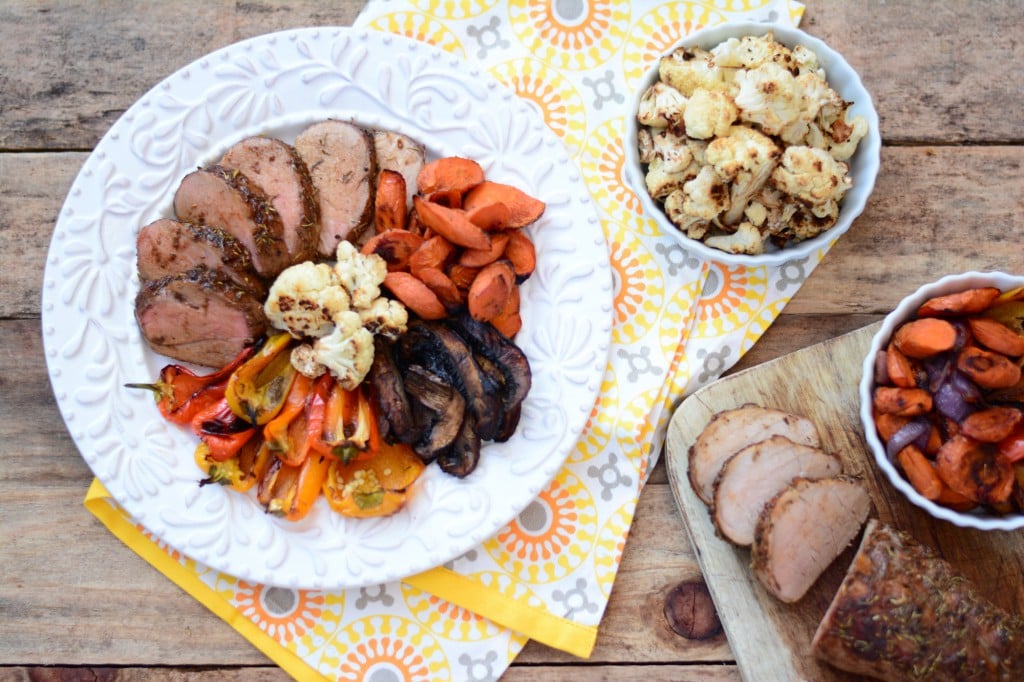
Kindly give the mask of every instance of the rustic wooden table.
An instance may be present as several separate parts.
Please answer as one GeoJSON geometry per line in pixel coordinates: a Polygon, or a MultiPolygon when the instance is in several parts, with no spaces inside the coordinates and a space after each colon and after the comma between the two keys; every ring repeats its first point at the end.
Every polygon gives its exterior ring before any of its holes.
{"type": "MultiPolygon", "coordinates": [[[[303,25],[351,25],[363,2],[185,0],[158,2],[3,0],[0,9],[0,471],[0,679],[132,678],[177,680],[214,675],[224,679],[281,679],[287,677],[240,635],[123,546],[81,504],[92,475],[61,422],[47,375],[41,345],[40,292],[44,262],[55,220],[72,181],[96,142],[134,100],[170,73],[211,50],[254,35],[303,25]]],[[[1024,2],[909,2],[808,0],[803,28],[834,46],[859,71],[879,110],[884,143],[880,176],[864,214],[834,248],[738,368],[748,367],[875,321],[903,295],[943,274],[973,269],[1024,272],[1020,239],[1024,239],[1024,85],[1014,70],[1024,59],[1024,2]]],[[[587,662],[531,642],[505,675],[508,680],[650,679],[693,680],[739,679],[726,638],[693,639],[677,634],[690,612],[679,585],[700,582],[700,574],[661,464],[643,494],[594,654],[587,662]]]]}

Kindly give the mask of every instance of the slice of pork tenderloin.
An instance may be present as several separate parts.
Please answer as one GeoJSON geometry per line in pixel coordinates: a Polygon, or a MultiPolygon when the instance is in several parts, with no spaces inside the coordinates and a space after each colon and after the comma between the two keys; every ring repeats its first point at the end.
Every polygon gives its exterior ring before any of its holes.
{"type": "Polygon", "coordinates": [[[1013,681],[1024,680],[1024,622],[985,599],[974,586],[935,553],[906,534],[871,519],[845,577],[812,639],[812,653],[819,659],[848,672],[897,682],[983,680],[1013,681]]]}
{"type": "Polygon", "coordinates": [[[411,209],[413,196],[416,192],[416,178],[419,172],[425,164],[425,152],[424,147],[410,137],[397,132],[386,130],[373,130],[373,141],[378,167],[378,178],[381,171],[390,170],[400,173],[405,181],[407,200],[407,209],[411,209]]]}
{"type": "Polygon", "coordinates": [[[157,220],[144,226],[137,235],[137,265],[140,279],[144,282],[152,281],[200,267],[221,272],[234,282],[262,299],[266,294],[266,287],[254,270],[248,250],[222,228],[185,223],[166,218],[157,220]]]}
{"type": "Polygon", "coordinates": [[[723,411],[715,414],[690,448],[688,460],[688,475],[693,491],[707,504],[712,504],[714,483],[724,463],[734,454],[742,448],[775,435],[783,435],[793,442],[814,447],[820,447],[820,440],[814,424],[805,417],[752,404],[747,404],[737,408],[723,411]]]}
{"type": "Polygon", "coordinates": [[[323,258],[335,258],[337,245],[343,240],[355,242],[373,221],[373,206],[377,165],[372,136],[368,131],[352,123],[338,120],[328,120],[311,125],[296,137],[294,146],[309,170],[318,198],[321,226],[317,252],[323,258]]]}
{"type": "Polygon", "coordinates": [[[771,500],[762,510],[757,522],[751,550],[751,567],[754,574],[767,591],[785,603],[794,603],[800,600],[830,565],[856,537],[872,508],[866,489],[859,480],[848,476],[837,476],[820,479],[798,479],[771,500]]]}
{"type": "Polygon", "coordinates": [[[817,448],[796,443],[783,436],[777,435],[743,448],[726,461],[715,482],[711,515],[718,533],[729,541],[740,546],[749,546],[753,541],[756,522],[764,506],[797,478],[814,479],[836,476],[842,473],[842,462],[838,455],[817,448]]]}
{"type": "Polygon", "coordinates": [[[268,326],[261,299],[237,285],[218,272],[197,268],[188,272],[171,275],[146,284],[136,296],[135,315],[143,336],[154,351],[177,360],[217,368],[225,366],[245,347],[253,344],[266,333],[268,326]]]}
{"type": "Polygon", "coordinates": [[[220,166],[238,170],[263,190],[280,217],[283,226],[285,243],[292,264],[313,259],[316,253],[320,230],[319,223],[319,209],[311,177],[302,159],[292,146],[278,139],[260,136],[243,139],[231,147],[221,159],[220,166]]]}
{"type": "Polygon", "coordinates": [[[248,249],[256,272],[265,279],[273,278],[290,264],[290,257],[284,239],[284,229],[280,217],[262,190],[241,172],[216,165],[189,173],[182,181],[174,197],[174,210],[179,220],[223,228],[248,249]]]}

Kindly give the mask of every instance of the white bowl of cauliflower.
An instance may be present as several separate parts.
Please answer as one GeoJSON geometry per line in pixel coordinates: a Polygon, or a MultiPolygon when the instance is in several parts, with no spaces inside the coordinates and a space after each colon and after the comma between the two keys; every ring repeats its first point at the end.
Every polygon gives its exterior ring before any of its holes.
{"type": "Polygon", "coordinates": [[[863,210],[878,172],[881,143],[878,118],[870,96],[852,67],[822,41],[792,27],[758,23],[727,23],[698,31],[680,41],[650,68],[637,89],[626,129],[627,175],[649,216],[690,251],[701,258],[733,265],[773,265],[810,255],[844,234],[863,210]]]}

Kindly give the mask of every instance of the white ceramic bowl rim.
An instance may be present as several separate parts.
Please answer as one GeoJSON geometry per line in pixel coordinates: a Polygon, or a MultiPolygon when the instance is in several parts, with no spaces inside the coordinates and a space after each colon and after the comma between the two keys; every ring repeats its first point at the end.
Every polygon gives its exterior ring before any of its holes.
{"type": "Polygon", "coordinates": [[[901,301],[884,319],[880,328],[873,338],[863,362],[859,388],[861,420],[865,436],[876,463],[890,481],[908,500],[934,517],[958,526],[984,530],[1010,531],[1024,527],[1024,514],[997,516],[978,511],[963,513],[944,507],[924,498],[897,470],[886,454],[885,447],[878,436],[872,414],[872,397],[874,385],[875,361],[878,352],[885,347],[898,325],[911,317],[922,303],[931,297],[948,294],[975,287],[994,286],[1004,291],[1024,285],[1024,277],[1000,272],[970,272],[948,275],[934,282],[923,285],[901,301]]]}
{"type": "Polygon", "coordinates": [[[636,88],[627,117],[625,138],[626,176],[640,200],[647,215],[656,221],[663,231],[676,239],[681,246],[700,258],[729,265],[755,266],[778,265],[797,259],[806,258],[820,250],[824,250],[849,229],[853,222],[863,211],[874,186],[880,163],[881,141],[878,116],[871,97],[857,73],[842,56],[821,40],[791,26],[771,23],[745,22],[729,22],[698,30],[683,38],[664,53],[668,54],[680,46],[710,48],[732,37],[773,33],[775,40],[788,46],[803,45],[815,52],[831,86],[848,101],[853,101],[849,114],[864,116],[870,130],[859,144],[856,152],[849,162],[854,185],[843,198],[839,219],[833,227],[810,239],[788,245],[784,248],[757,255],[733,254],[709,247],[701,241],[688,238],[666,217],[662,208],[647,192],[636,143],[638,128],[635,114],[644,91],[658,78],[656,61],[646,72],[636,88]]]}

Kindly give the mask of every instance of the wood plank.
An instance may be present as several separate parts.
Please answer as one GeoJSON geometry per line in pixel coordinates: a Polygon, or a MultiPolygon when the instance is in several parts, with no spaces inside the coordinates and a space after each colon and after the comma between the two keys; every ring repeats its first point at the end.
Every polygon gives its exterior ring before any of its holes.
{"type": "Polygon", "coordinates": [[[860,477],[869,493],[875,508],[871,516],[905,531],[923,543],[932,546],[973,582],[984,597],[1015,614],[1024,607],[1024,584],[1006,580],[1007,571],[1024,561],[1024,537],[1019,533],[984,533],[937,521],[905,499],[874,464],[865,442],[859,416],[858,386],[862,360],[877,326],[872,325],[742,372],[701,389],[682,403],[670,423],[665,457],[670,483],[699,557],[702,568],[743,675],[751,679],[861,679],[841,674],[814,660],[809,650],[812,636],[845,574],[856,547],[850,546],[797,604],[787,605],[775,599],[757,583],[749,569],[750,550],[733,546],[717,536],[705,504],[698,499],[687,480],[687,450],[715,413],[750,402],[805,415],[817,425],[824,449],[840,454],[845,473],[860,477]]]}
{"type": "MultiPolygon", "coordinates": [[[[172,669],[131,667],[118,668],[112,667],[48,667],[44,668],[22,667],[0,668],[0,678],[13,682],[78,682],[85,679],[94,682],[188,682],[213,679],[223,682],[273,682],[292,679],[279,668],[246,667],[242,668],[213,667],[172,669]]],[[[503,682],[596,682],[629,681],[641,678],[649,682],[728,682],[741,680],[736,666],[681,665],[637,666],[606,666],[585,664],[569,668],[561,666],[523,666],[515,664],[502,677],[503,682]]]]}
{"type": "MultiPolygon", "coordinates": [[[[1021,209],[1020,189],[1024,184],[1024,167],[1018,147],[996,146],[992,147],[883,148],[882,169],[866,211],[832,249],[787,306],[782,314],[859,313],[877,314],[888,310],[904,295],[943,274],[973,269],[1019,269],[1017,238],[1024,233],[1024,213],[1021,209]]],[[[41,276],[55,221],[74,177],[86,158],[83,153],[45,154],[0,154],[0,186],[10,189],[0,195],[0,253],[4,262],[0,278],[0,317],[39,315],[41,276]]]]}
{"type": "Polygon", "coordinates": [[[122,3],[87,0],[43,4],[29,0],[16,0],[0,4],[0,25],[5,26],[5,40],[0,42],[0,150],[90,149],[133,102],[175,70],[212,51],[246,38],[283,29],[320,25],[350,25],[365,4],[362,0],[343,0],[327,3],[310,0],[265,0],[258,2],[233,2],[229,0],[184,0],[172,3],[135,3],[127,13],[122,3]]]}
{"type": "MultiPolygon", "coordinates": [[[[316,25],[350,25],[364,4],[361,0],[323,3],[312,0],[267,0],[239,3],[222,0],[184,0],[174,3],[141,3],[124,13],[120,3],[81,1],[42,4],[28,0],[14,0],[0,5],[0,21],[11,38],[0,43],[0,150],[90,149],[129,105],[163,78],[198,57],[237,40],[280,29],[316,25]]],[[[1015,117],[992,114],[1024,109],[1024,89],[993,65],[1019,63],[1024,57],[1024,45],[1017,39],[1024,24],[1024,2],[975,3],[965,0],[937,4],[925,0],[891,3],[880,0],[843,3],[807,0],[804,28],[839,50],[861,74],[879,109],[884,140],[895,144],[1021,141],[1015,117]]]]}

